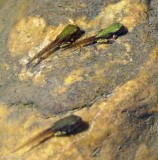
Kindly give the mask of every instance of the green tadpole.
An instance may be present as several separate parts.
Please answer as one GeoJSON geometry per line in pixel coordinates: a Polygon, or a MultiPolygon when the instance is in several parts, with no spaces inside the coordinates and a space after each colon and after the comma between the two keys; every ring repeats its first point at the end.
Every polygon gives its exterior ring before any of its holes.
{"type": "Polygon", "coordinates": [[[53,126],[47,129],[40,133],[39,134],[22,145],[15,150],[13,151],[15,152],[19,151],[21,149],[26,146],[31,145],[33,145],[33,148],[37,146],[41,143],[45,141],[54,136],[62,136],[74,134],[81,131],[80,129],[84,129],[83,128],[85,122],[83,122],[81,117],[74,115],[70,115],[57,121],[53,124],[53,126]]]}
{"type": "Polygon", "coordinates": [[[103,38],[108,39],[113,37],[114,36],[119,36],[119,34],[121,34],[122,29],[123,31],[124,26],[120,23],[116,22],[118,23],[114,23],[109,26],[106,28],[98,32],[99,33],[95,36],[97,40],[98,39],[102,39],[103,38]]]}
{"type": "Polygon", "coordinates": [[[83,47],[96,43],[110,43],[115,39],[121,35],[124,34],[125,30],[125,26],[124,28],[123,24],[116,22],[118,23],[114,23],[107,27],[108,28],[103,29],[100,31],[94,36],[89,37],[74,43],[71,45],[66,48],[79,48],[83,47]]]}
{"type": "Polygon", "coordinates": [[[66,26],[63,30],[56,38],[56,39],[49,44],[45,47],[37,54],[27,63],[27,66],[29,66],[34,60],[39,59],[36,64],[36,65],[38,64],[49,56],[55,51],[61,48],[60,47],[61,45],[63,49],[65,45],[66,47],[78,39],[84,32],[85,31],[81,30],[77,25],[74,25],[70,24],[66,26]],[[67,44],[66,46],[65,44],[67,44]]]}

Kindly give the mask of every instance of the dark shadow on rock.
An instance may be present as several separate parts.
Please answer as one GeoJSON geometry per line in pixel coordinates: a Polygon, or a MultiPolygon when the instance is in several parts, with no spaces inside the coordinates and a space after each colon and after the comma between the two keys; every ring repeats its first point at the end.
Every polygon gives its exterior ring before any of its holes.
{"type": "Polygon", "coordinates": [[[120,37],[126,35],[128,32],[128,28],[124,26],[120,29],[122,30],[119,30],[119,31],[115,33],[117,37],[120,37]]]}

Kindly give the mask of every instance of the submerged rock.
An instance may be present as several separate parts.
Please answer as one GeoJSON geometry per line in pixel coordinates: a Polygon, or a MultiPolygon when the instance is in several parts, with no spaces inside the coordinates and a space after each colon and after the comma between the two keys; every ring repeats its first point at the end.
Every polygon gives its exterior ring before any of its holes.
{"type": "Polygon", "coordinates": [[[139,160],[143,159],[158,160],[158,155],[156,151],[157,147],[157,115],[158,107],[157,103],[158,97],[158,57],[157,6],[154,0],[149,3],[145,1],[131,1],[127,0],[117,1],[77,1],[73,0],[71,4],[64,0],[55,2],[47,1],[27,1],[29,2],[11,0],[4,3],[0,10],[1,13],[0,38],[2,42],[1,54],[0,77],[0,140],[2,145],[0,147],[0,159],[17,159],[38,160],[39,158],[43,160],[53,159],[58,160],[104,159],[111,160],[139,160]],[[47,59],[37,66],[28,68],[25,65],[31,57],[39,52],[40,50],[54,39],[68,23],[74,23],[87,32],[82,38],[93,35],[115,21],[122,23],[128,30],[127,34],[117,38],[113,44],[103,44],[99,45],[95,44],[78,50],[60,50],[54,53],[47,59]],[[73,111],[74,114],[78,115],[89,124],[89,128],[83,132],[70,136],[57,138],[53,137],[35,148],[30,150],[31,146],[27,146],[15,153],[11,152],[28,140],[52,125],[57,120],[73,111]],[[10,22],[3,20],[4,15],[8,18],[13,19],[10,22]],[[60,113],[65,114],[55,117],[52,116],[60,113]],[[12,8],[12,4],[16,4],[12,8]],[[8,15],[5,13],[10,11],[8,15]]]}

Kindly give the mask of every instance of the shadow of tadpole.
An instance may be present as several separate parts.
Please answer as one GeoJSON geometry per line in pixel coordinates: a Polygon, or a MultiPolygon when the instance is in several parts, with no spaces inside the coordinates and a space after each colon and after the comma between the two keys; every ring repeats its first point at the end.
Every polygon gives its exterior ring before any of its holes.
{"type": "Polygon", "coordinates": [[[82,121],[82,123],[78,128],[77,126],[77,130],[76,128],[72,133],[70,133],[67,135],[64,136],[72,135],[76,135],[87,130],[88,130],[89,126],[88,122],[84,121],[82,121]]]}
{"type": "Polygon", "coordinates": [[[117,37],[120,37],[126,35],[128,32],[128,28],[124,26],[120,29],[122,30],[119,30],[119,31],[115,33],[117,37]]]}

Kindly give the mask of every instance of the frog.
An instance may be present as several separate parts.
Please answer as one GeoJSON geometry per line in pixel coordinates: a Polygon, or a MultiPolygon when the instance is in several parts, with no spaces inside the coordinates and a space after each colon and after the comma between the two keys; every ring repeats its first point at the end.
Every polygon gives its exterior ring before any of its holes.
{"type": "Polygon", "coordinates": [[[29,67],[31,63],[37,59],[39,59],[36,64],[36,65],[33,66],[35,66],[48,57],[50,55],[55,51],[59,49],[61,45],[63,49],[64,48],[63,44],[66,43],[64,44],[68,43],[67,44],[69,43],[69,45],[81,36],[84,32],[84,30],[80,29],[77,25],[69,24],[61,31],[61,33],[56,37],[57,38],[45,47],[38,53],[28,62],[26,66],[28,66],[29,67]]]}
{"type": "Polygon", "coordinates": [[[76,115],[72,114],[68,116],[61,119],[57,121],[50,127],[29,140],[25,143],[16,149],[15,149],[13,153],[16,152],[20,150],[26,146],[33,144],[35,145],[33,146],[37,146],[46,140],[54,136],[54,137],[65,136],[67,135],[68,136],[76,133],[78,129],[84,125],[84,123],[81,117],[80,117],[76,115]],[[34,144],[35,143],[37,144],[34,144]]]}

